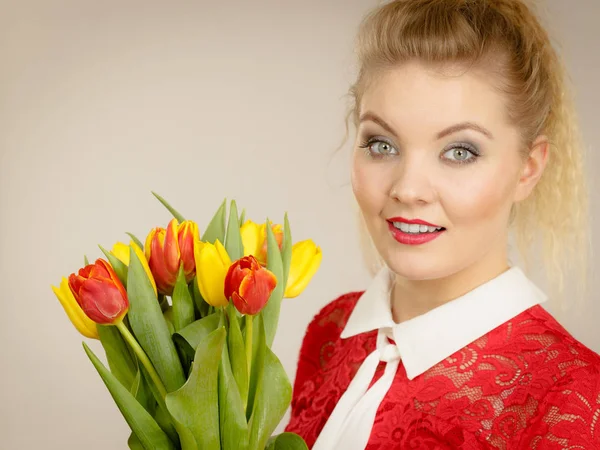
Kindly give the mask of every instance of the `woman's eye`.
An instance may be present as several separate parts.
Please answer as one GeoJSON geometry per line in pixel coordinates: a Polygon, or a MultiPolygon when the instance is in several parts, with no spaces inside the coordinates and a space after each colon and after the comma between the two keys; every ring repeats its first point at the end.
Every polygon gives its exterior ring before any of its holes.
{"type": "Polygon", "coordinates": [[[389,143],[384,141],[378,140],[372,140],[360,146],[367,149],[369,153],[375,156],[386,156],[393,155],[398,153],[397,149],[389,143]]]}
{"type": "Polygon", "coordinates": [[[445,158],[453,162],[460,163],[472,162],[479,156],[475,151],[468,148],[464,146],[458,146],[447,150],[444,154],[444,158],[445,158]]]}

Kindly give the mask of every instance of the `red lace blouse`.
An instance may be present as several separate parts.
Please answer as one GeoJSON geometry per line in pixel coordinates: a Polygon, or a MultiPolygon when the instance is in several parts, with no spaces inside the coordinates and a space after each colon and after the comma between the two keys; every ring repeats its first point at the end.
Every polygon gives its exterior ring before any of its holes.
{"type": "MultiPolygon", "coordinates": [[[[420,449],[600,449],[600,356],[576,340],[540,305],[536,305],[486,334],[415,378],[409,381],[401,361],[391,387],[379,407],[367,446],[367,450],[420,449]]],[[[339,337],[362,292],[343,295],[322,309],[309,325],[302,344],[293,393],[291,419],[286,429],[302,436],[311,448],[332,411],[363,361],[375,348],[377,331],[367,332],[345,339],[339,337]]],[[[373,382],[383,373],[381,362],[373,382]]]]}

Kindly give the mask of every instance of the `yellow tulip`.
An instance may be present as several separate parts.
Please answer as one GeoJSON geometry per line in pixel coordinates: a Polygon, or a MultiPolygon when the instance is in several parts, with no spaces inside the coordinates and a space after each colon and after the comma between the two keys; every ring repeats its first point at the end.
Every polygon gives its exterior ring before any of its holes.
{"type": "Polygon", "coordinates": [[[127,266],[129,266],[130,258],[130,247],[132,248],[141,262],[144,269],[153,287],[155,294],[157,294],[157,290],[156,283],[150,269],[148,262],[144,253],[140,247],[132,240],[129,245],[119,242],[115,243],[112,248],[111,253],[120,261],[127,266]]]}
{"type": "Polygon", "coordinates": [[[316,246],[312,240],[304,240],[293,245],[290,269],[285,291],[284,297],[291,298],[298,296],[306,287],[318,269],[322,259],[322,253],[320,248],[316,246]]]}
{"type": "Polygon", "coordinates": [[[77,302],[69,286],[67,278],[63,277],[59,287],[52,286],[52,289],[62,306],[70,320],[78,331],[83,335],[89,338],[95,339],[99,339],[96,323],[89,319],[77,302]]]}
{"type": "MultiPolygon", "coordinates": [[[[267,263],[267,241],[266,224],[257,224],[249,220],[240,227],[240,232],[244,249],[244,256],[254,256],[261,265],[265,266],[267,263]]],[[[271,225],[273,233],[280,248],[281,249],[283,238],[283,227],[279,224],[271,225]]]]}
{"type": "Polygon", "coordinates": [[[196,266],[196,277],[200,293],[206,302],[213,306],[218,307],[225,306],[229,303],[224,293],[224,281],[232,262],[226,250],[218,239],[214,244],[202,242],[197,238],[194,248],[194,254],[196,266]]]}

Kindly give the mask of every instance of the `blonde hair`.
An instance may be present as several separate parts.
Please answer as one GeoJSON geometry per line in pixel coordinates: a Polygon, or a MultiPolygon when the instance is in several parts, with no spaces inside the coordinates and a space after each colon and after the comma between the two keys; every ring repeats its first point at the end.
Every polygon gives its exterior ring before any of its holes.
{"type": "MultiPolygon", "coordinates": [[[[512,227],[519,251],[527,268],[536,255],[537,245],[541,245],[546,276],[554,295],[563,298],[565,274],[571,269],[584,276],[587,271],[588,231],[587,192],[583,167],[583,147],[580,141],[575,111],[567,84],[566,71],[546,32],[530,8],[521,0],[394,0],[375,9],[364,18],[358,34],[356,48],[359,66],[358,78],[350,89],[351,106],[346,121],[346,132],[349,118],[357,127],[361,97],[378,72],[414,59],[434,64],[459,63],[468,68],[476,64],[495,73],[499,88],[509,101],[508,116],[520,128],[526,154],[536,137],[544,134],[550,142],[549,159],[543,175],[530,197],[513,208],[512,227]]],[[[372,256],[373,244],[363,235],[363,244],[368,247],[367,256],[372,256]]]]}

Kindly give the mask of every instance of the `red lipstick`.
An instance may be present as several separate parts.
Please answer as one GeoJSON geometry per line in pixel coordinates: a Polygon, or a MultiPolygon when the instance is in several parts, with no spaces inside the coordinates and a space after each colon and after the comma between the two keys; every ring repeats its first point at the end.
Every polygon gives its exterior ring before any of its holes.
{"type": "Polygon", "coordinates": [[[440,226],[418,219],[407,219],[400,217],[394,217],[387,220],[390,231],[395,240],[402,244],[409,245],[419,245],[424,244],[433,240],[440,236],[445,230],[445,228],[434,232],[416,233],[407,233],[397,228],[392,224],[395,222],[402,222],[408,224],[415,224],[438,228],[442,228],[440,226]]]}
{"type": "Polygon", "coordinates": [[[401,222],[409,224],[415,224],[424,225],[432,227],[441,228],[439,225],[432,224],[428,222],[418,219],[408,219],[401,217],[394,217],[386,219],[389,222],[401,222]]]}

